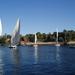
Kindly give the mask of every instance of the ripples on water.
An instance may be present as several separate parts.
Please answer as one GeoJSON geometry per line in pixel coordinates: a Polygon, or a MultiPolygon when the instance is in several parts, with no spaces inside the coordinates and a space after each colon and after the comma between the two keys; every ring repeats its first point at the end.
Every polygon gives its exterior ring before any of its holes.
{"type": "Polygon", "coordinates": [[[69,48],[66,46],[57,47],[53,46],[40,46],[36,47],[30,46],[21,46],[17,49],[12,49],[5,47],[0,47],[0,75],[75,75],[75,48],[69,48]]]}

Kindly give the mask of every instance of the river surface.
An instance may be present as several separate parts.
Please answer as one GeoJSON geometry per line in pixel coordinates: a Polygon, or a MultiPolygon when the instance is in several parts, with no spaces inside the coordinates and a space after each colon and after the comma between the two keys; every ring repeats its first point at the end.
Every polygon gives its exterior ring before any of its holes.
{"type": "Polygon", "coordinates": [[[43,46],[34,47],[32,46],[19,46],[18,49],[11,49],[7,47],[1,47],[0,45],[0,75],[75,75],[75,48],[70,48],[66,46],[62,46],[58,47],[54,46],[45,45],[43,46]]]}

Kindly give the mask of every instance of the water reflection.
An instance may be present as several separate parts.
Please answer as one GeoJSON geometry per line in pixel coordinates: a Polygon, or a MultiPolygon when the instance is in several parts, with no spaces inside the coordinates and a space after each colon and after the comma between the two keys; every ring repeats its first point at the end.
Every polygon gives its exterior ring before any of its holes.
{"type": "Polygon", "coordinates": [[[3,67],[4,66],[3,59],[3,52],[1,48],[0,51],[0,75],[3,75],[4,74],[3,67]]]}
{"type": "Polygon", "coordinates": [[[60,47],[57,46],[56,49],[56,61],[59,65],[60,61],[60,53],[59,55],[60,51],[60,47]]]}
{"type": "Polygon", "coordinates": [[[12,53],[13,57],[12,60],[13,58],[13,64],[14,64],[13,68],[14,74],[12,75],[20,75],[20,56],[19,49],[14,49],[16,48],[12,49],[12,53]]]}
{"type": "Polygon", "coordinates": [[[34,46],[34,54],[35,60],[34,64],[37,64],[38,62],[38,47],[36,46],[34,46]]]}

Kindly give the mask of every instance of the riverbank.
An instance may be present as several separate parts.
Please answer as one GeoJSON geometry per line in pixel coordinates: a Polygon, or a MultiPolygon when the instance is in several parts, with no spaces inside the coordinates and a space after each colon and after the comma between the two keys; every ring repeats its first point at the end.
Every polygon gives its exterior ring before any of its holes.
{"type": "MultiPolygon", "coordinates": [[[[56,42],[37,42],[36,44],[32,42],[29,42],[24,45],[56,45],[56,42]]],[[[59,42],[60,45],[64,45],[64,42],[59,42]]]]}

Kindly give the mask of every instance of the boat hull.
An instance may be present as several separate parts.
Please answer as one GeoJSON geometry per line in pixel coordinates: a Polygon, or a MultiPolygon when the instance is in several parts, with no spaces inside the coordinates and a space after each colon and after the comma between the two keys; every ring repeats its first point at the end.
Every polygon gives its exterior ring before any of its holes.
{"type": "Polygon", "coordinates": [[[56,44],[56,46],[60,46],[60,44],[56,44]]]}
{"type": "Polygon", "coordinates": [[[9,46],[9,48],[17,48],[17,46],[15,45],[13,46],[9,46]]]}
{"type": "Polygon", "coordinates": [[[39,45],[36,44],[32,46],[36,47],[39,45]]]}

